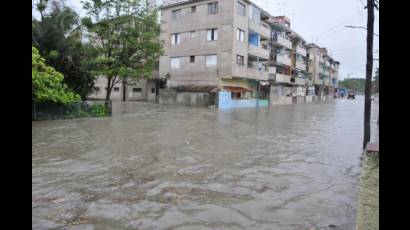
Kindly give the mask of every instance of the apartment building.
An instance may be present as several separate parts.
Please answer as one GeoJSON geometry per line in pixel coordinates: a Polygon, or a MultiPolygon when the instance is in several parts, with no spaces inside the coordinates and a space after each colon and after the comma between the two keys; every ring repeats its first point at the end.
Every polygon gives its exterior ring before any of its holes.
{"type": "Polygon", "coordinates": [[[337,91],[338,85],[338,75],[340,62],[336,61],[330,56],[329,56],[326,48],[322,48],[313,43],[307,44],[308,50],[308,56],[309,61],[308,70],[312,75],[312,84],[315,89],[315,95],[321,96],[332,95],[337,91]]]}
{"type": "Polygon", "coordinates": [[[192,0],[168,5],[161,6],[161,38],[164,43],[165,54],[160,59],[160,65],[159,72],[160,78],[167,78],[167,84],[169,88],[186,85],[214,86],[225,92],[230,93],[232,99],[246,99],[258,97],[269,99],[269,70],[268,66],[269,56],[270,26],[267,21],[271,16],[248,0],[227,0],[223,1],[209,0],[192,0]]]}
{"type": "Polygon", "coordinates": [[[276,74],[272,74],[271,81],[272,86],[271,95],[271,103],[291,103],[295,101],[304,101],[304,97],[313,95],[312,82],[312,74],[309,70],[309,62],[306,44],[304,38],[291,29],[290,19],[285,16],[279,16],[270,18],[270,22],[272,26],[271,53],[270,67],[276,68],[276,74]]]}
{"type": "MultiPolygon", "coordinates": [[[[289,17],[283,16],[274,17],[248,0],[189,0],[161,6],[161,39],[164,44],[164,54],[160,59],[159,78],[167,78],[167,88],[192,85],[217,87],[220,91],[229,94],[230,99],[234,100],[259,98],[269,100],[271,104],[282,103],[291,103],[300,97],[311,96],[317,94],[315,86],[321,84],[323,92],[329,93],[337,85],[333,83],[337,72],[331,70],[330,62],[336,67],[334,60],[327,56],[327,51],[323,48],[317,47],[317,53],[311,54],[313,48],[307,44],[301,36],[291,29],[289,17]],[[319,68],[322,63],[330,63],[326,70],[319,68]]],[[[221,98],[227,98],[225,93],[221,98]]]]}

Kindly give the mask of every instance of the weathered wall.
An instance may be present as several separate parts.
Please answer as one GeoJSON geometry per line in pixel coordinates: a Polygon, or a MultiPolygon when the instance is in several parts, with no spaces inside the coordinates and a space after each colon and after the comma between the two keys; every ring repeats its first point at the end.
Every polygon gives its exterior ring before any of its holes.
{"type": "Polygon", "coordinates": [[[271,105],[288,104],[292,104],[293,102],[293,97],[279,96],[272,96],[270,101],[271,105]]]}
{"type": "Polygon", "coordinates": [[[298,103],[304,103],[305,101],[305,96],[296,96],[295,98],[295,102],[298,103]]]}
{"type": "Polygon", "coordinates": [[[199,92],[178,92],[174,89],[160,89],[159,94],[159,104],[176,105],[186,106],[199,107],[207,107],[211,105],[215,105],[215,99],[216,101],[215,93],[199,92]]]}
{"type": "Polygon", "coordinates": [[[209,102],[210,96],[209,98],[209,93],[204,93],[200,92],[196,93],[190,92],[177,92],[176,99],[176,105],[180,105],[196,107],[208,107],[210,104],[210,100],[209,102]]]}

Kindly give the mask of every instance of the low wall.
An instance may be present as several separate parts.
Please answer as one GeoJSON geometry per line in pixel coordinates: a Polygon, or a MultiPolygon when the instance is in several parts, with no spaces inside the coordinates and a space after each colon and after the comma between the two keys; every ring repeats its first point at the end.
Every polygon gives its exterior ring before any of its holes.
{"type": "Polygon", "coordinates": [[[259,106],[260,107],[267,107],[269,104],[268,100],[247,99],[239,100],[232,100],[230,92],[219,92],[218,95],[218,108],[221,109],[240,108],[246,108],[259,106]]]}
{"type": "Polygon", "coordinates": [[[179,92],[175,89],[160,89],[159,94],[159,104],[170,105],[177,105],[197,107],[207,107],[211,105],[215,105],[215,99],[216,101],[215,93],[201,92],[179,92]]]}
{"type": "Polygon", "coordinates": [[[305,99],[306,102],[312,102],[313,101],[313,97],[315,96],[306,96],[305,99]]]}
{"type": "Polygon", "coordinates": [[[176,97],[176,104],[179,105],[189,106],[196,107],[207,107],[210,105],[209,98],[209,93],[199,92],[177,92],[176,97]]]}
{"type": "Polygon", "coordinates": [[[294,100],[295,100],[295,103],[305,103],[305,96],[296,96],[294,100]]]}
{"type": "Polygon", "coordinates": [[[274,97],[276,96],[272,97],[271,98],[271,105],[289,104],[292,104],[293,102],[293,97],[279,96],[274,97]]]}
{"type": "Polygon", "coordinates": [[[172,89],[160,89],[159,94],[159,104],[166,104],[164,105],[171,104],[176,104],[176,98],[177,94],[176,90],[172,89]]]}

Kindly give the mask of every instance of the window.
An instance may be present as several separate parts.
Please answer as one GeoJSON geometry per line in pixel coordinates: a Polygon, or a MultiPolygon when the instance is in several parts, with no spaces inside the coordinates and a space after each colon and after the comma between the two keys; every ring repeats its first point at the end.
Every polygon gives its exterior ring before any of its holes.
{"type": "Polygon", "coordinates": [[[240,66],[244,66],[244,56],[238,55],[237,55],[237,64],[240,66]]]}
{"type": "Polygon", "coordinates": [[[219,13],[218,12],[218,3],[216,2],[212,3],[208,3],[208,15],[215,14],[219,13]]]}
{"type": "Polygon", "coordinates": [[[181,10],[173,10],[172,13],[172,20],[179,20],[181,16],[181,10]]]}
{"type": "Polygon", "coordinates": [[[251,44],[257,47],[259,47],[260,41],[260,37],[258,33],[253,33],[249,32],[248,34],[249,34],[248,38],[249,44],[251,44]]]}
{"type": "Polygon", "coordinates": [[[191,9],[191,13],[195,13],[196,11],[196,6],[192,6],[191,9]]]}
{"type": "Polygon", "coordinates": [[[190,63],[195,63],[195,56],[190,56],[190,63]]]}
{"type": "Polygon", "coordinates": [[[237,11],[239,15],[246,16],[246,8],[245,4],[242,3],[238,1],[238,6],[237,11]]]}
{"type": "Polygon", "coordinates": [[[217,40],[218,36],[218,32],[217,34],[218,30],[216,29],[208,29],[207,32],[207,41],[213,41],[217,40]]]}
{"type": "Polygon", "coordinates": [[[212,66],[216,66],[217,62],[217,55],[207,55],[206,58],[206,66],[208,67],[212,66]]]}
{"type": "Polygon", "coordinates": [[[171,69],[179,69],[180,67],[180,59],[178,58],[171,58],[171,69]]]}
{"type": "Polygon", "coordinates": [[[100,90],[100,88],[98,87],[94,87],[94,91],[98,93],[100,90]]]}
{"type": "Polygon", "coordinates": [[[240,29],[237,29],[237,40],[243,42],[244,42],[245,33],[246,32],[240,29]]]}
{"type": "Polygon", "coordinates": [[[155,88],[151,88],[151,93],[155,93],[155,88]]]}
{"type": "Polygon", "coordinates": [[[142,92],[142,89],[140,88],[133,88],[133,92],[136,93],[142,92]]]}
{"type": "Polygon", "coordinates": [[[114,92],[119,92],[119,87],[114,87],[114,92]]]}
{"type": "Polygon", "coordinates": [[[180,34],[176,33],[177,34],[171,34],[171,43],[172,45],[179,44],[180,44],[180,34]]]}
{"type": "Polygon", "coordinates": [[[191,31],[190,34],[190,38],[196,38],[196,31],[191,31]]]}
{"type": "Polygon", "coordinates": [[[261,13],[260,9],[254,6],[251,6],[250,9],[250,13],[249,18],[255,22],[255,23],[260,24],[261,22],[261,13]]]}

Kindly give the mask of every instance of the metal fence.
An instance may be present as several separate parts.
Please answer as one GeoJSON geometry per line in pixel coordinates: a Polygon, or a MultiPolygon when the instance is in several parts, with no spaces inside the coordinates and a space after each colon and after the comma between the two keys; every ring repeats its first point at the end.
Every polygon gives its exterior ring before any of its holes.
{"type": "Polygon", "coordinates": [[[40,103],[32,102],[32,121],[37,120],[43,120],[66,119],[78,118],[93,117],[103,117],[112,115],[112,101],[84,101],[80,102],[76,102],[64,105],[63,104],[47,103],[40,103]]]}

